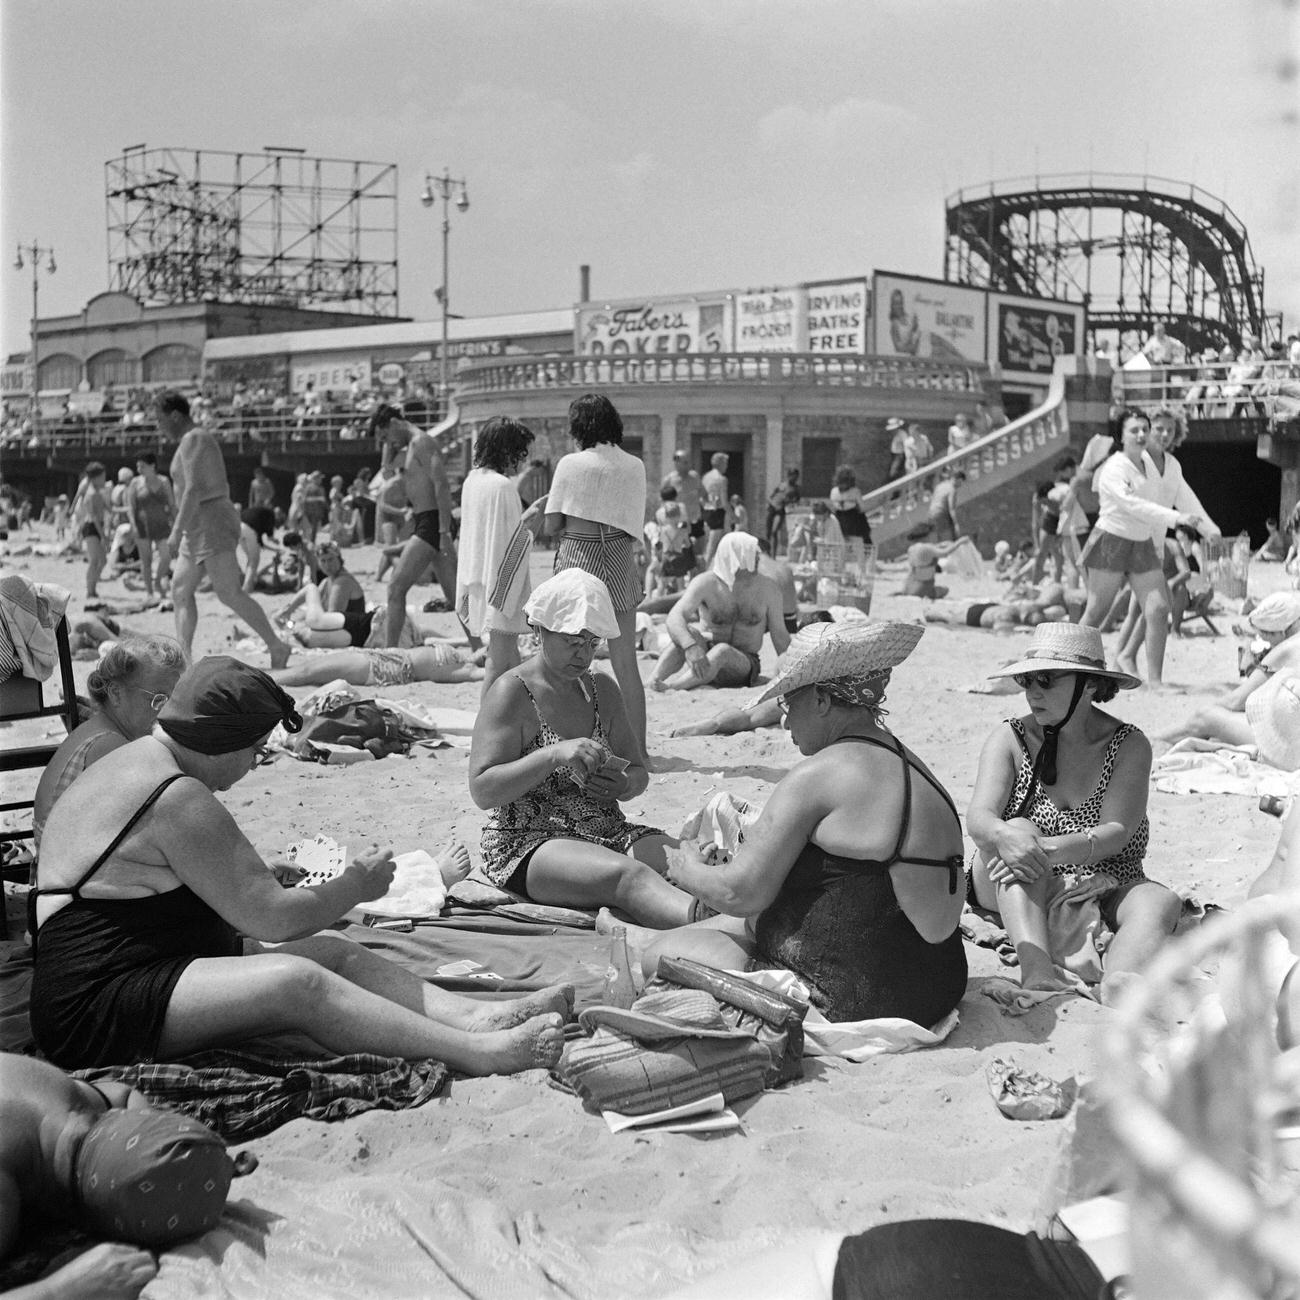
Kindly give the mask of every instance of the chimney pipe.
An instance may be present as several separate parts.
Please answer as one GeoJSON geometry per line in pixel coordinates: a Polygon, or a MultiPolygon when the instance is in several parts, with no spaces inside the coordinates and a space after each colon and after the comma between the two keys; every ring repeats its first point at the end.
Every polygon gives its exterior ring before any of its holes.
{"type": "Polygon", "coordinates": [[[586,302],[590,301],[590,266],[587,264],[580,264],[580,302],[586,302]]]}

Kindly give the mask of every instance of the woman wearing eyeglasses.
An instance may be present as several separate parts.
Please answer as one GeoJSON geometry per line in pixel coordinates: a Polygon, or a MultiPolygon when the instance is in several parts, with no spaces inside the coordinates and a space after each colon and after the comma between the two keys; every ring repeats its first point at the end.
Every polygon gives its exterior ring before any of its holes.
{"type": "Polygon", "coordinates": [[[265,756],[265,743],[274,727],[302,728],[292,700],[266,673],[225,656],[209,656],[181,676],[150,732],[83,773],[51,811],[28,911],[35,968],[31,998],[32,1032],[45,1057],[66,1069],[167,1060],[269,1034],[304,1033],[329,1052],[438,1059],[467,1074],[488,1074],[549,1067],[558,1060],[573,989],[558,986],[521,998],[487,1004],[446,992],[327,929],[354,907],[385,895],[395,875],[391,851],[375,848],[355,854],[339,874],[319,884],[284,889],[216,796],[242,780],[265,756]]]}
{"type": "Polygon", "coordinates": [[[583,570],[570,567],[536,587],[523,610],[538,636],[541,651],[498,678],[486,695],[476,719],[470,759],[469,790],[476,805],[492,812],[481,838],[485,873],[492,882],[540,903],[584,907],[614,906],[642,925],[659,929],[686,924],[700,915],[696,899],[665,880],[665,850],[678,842],[656,828],[628,823],[618,803],[642,795],[649,781],[616,682],[588,670],[601,639],[619,638],[621,625],[604,582],[583,570]]]}
{"type": "Polygon", "coordinates": [[[106,650],[88,678],[87,689],[96,711],[69,734],[46,765],[34,795],[33,836],[35,851],[39,855],[44,828],[52,807],[84,769],[133,740],[149,734],[159,712],[187,665],[180,643],[167,636],[149,635],[123,638],[106,650]]]}
{"type": "Polygon", "coordinates": [[[1025,691],[1030,713],[998,727],[984,744],[966,827],[978,850],[973,863],[971,885],[977,903],[1000,914],[1019,958],[1023,988],[1051,992],[1072,986],[1062,966],[1095,981],[1098,971],[1076,955],[1085,948],[1087,920],[1066,904],[1092,898],[1113,938],[1105,950],[1101,997],[1109,1003],[1173,932],[1182,904],[1173,892],[1146,877],[1142,866],[1149,835],[1147,811],[1152,749],[1144,733],[1097,707],[1139,684],[1139,678],[1107,668],[1099,631],[1065,622],[1037,626],[1024,657],[991,676],[1012,678],[1025,691]]]}

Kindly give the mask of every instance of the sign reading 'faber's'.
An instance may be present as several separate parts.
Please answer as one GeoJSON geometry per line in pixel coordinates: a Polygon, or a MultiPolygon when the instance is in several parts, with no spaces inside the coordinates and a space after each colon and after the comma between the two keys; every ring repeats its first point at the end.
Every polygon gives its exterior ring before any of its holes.
{"type": "Polygon", "coordinates": [[[653,300],[601,306],[585,305],[577,309],[577,351],[584,355],[659,355],[679,353],[723,352],[727,339],[725,303],[687,300],[653,300]]]}

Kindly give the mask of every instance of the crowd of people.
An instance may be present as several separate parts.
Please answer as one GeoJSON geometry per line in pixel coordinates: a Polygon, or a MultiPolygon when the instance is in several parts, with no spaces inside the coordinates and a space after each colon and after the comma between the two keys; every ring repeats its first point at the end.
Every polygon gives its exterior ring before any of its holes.
{"type": "MultiPolygon", "coordinates": [[[[88,684],[94,709],[49,762],[36,795],[37,860],[28,916],[35,961],[31,1028],[44,1057],[63,1070],[168,1059],[270,1033],[302,1032],[331,1052],[437,1059],[468,1075],[554,1067],[574,1001],[567,985],[487,1003],[443,991],[327,928],[393,883],[392,851],[373,846],[325,883],[285,890],[289,867],[262,858],[219,798],[264,760],[272,730],[303,725],[289,688],[342,677],[362,684],[482,679],[466,793],[487,816],[480,843],[485,879],[529,902],[599,911],[601,927],[622,926],[646,976],[667,956],[729,970],[788,969],[830,1021],[899,1018],[934,1026],[965,996],[968,966],[959,923],[968,902],[1000,921],[1018,958],[1023,991],[1050,998],[1090,981],[1110,1004],[1137,980],[1175,931],[1182,900],[1145,874],[1152,742],[1106,707],[1141,684],[1135,657],[1144,650],[1147,688],[1159,688],[1172,602],[1163,556],[1216,529],[1178,469],[1176,420],[1126,411],[1117,434],[1060,463],[1047,493],[1035,493],[1033,579],[1055,578],[1021,604],[931,610],[931,621],[1034,628],[1022,653],[992,676],[1023,691],[1024,711],[992,730],[963,790],[950,791],[886,720],[887,690],[926,630],[924,621],[801,619],[791,570],[803,545],[871,535],[850,466],[782,556],[786,513],[802,496],[796,469],[771,493],[763,539],[744,528],[720,452],[701,476],[679,452],[646,534],[646,465],[624,449],[620,413],[603,393],[586,393],[570,405],[571,450],[525,500],[534,433],[505,416],[481,427],[458,503],[436,440],[394,406],[376,405],[368,421],[386,446],[379,481],[399,481],[411,533],[396,540],[385,606],[371,610],[337,539],[385,539],[383,487],[302,475],[277,544],[274,486],[259,472],[243,512],[232,502],[219,440],[195,421],[185,397],[169,391],[154,398],[158,427],[179,444],[165,476],[149,454],[109,492],[103,465],[90,465],[69,514],[86,547],[90,597],[120,528],[130,529],[150,595],[170,591],[177,637],[119,637],[99,658],[88,684]],[[651,773],[640,617],[665,614],[651,691],[752,688],[755,698],[711,727],[713,735],[780,723],[800,753],[732,854],[722,859],[623,812],[649,792],[651,773]],[[410,590],[434,574],[482,667],[403,640],[410,590]],[[270,674],[226,655],[192,660],[200,581],[267,646],[270,674]],[[295,556],[297,590],[273,619],[250,586],[266,544],[295,556]],[[1090,970],[1080,973],[1072,907],[1089,904],[1111,939],[1090,970]],[[1100,630],[1128,588],[1133,606],[1114,662],[1107,661],[1100,630]],[[544,537],[555,540],[553,575],[532,587],[528,554],[544,537]],[[1070,599],[1060,581],[1067,565],[1084,575],[1084,603],[1070,599]],[[290,621],[298,643],[330,653],[290,666],[290,621]],[[780,664],[763,688],[760,659],[769,640],[780,664]],[[597,652],[607,653],[612,676],[591,670],[597,652]],[[974,855],[964,861],[962,804],[974,855]]],[[[1178,729],[1278,754],[1277,693],[1300,699],[1300,597],[1284,592],[1250,614],[1264,647],[1239,691],[1178,729]]],[[[64,1076],[0,1061],[15,1087],[13,1124],[0,1143],[0,1208],[21,1162],[48,1158],[28,1113],[39,1088],[83,1144],[116,1112],[154,1114],[127,1094],[94,1100],[64,1076]]],[[[938,561],[959,545],[958,476],[913,540],[908,591],[934,602],[938,561]]],[[[73,1216],[65,1189],[43,1202],[73,1216]]]]}

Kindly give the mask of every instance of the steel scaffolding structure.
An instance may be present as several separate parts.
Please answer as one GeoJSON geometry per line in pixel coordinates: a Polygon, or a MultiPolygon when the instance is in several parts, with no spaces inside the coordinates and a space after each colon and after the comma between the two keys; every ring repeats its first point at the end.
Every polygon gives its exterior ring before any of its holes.
{"type": "Polygon", "coordinates": [[[310,157],[297,150],[239,153],[147,147],[140,145],[105,163],[110,288],[132,294],[149,305],[163,305],[204,301],[349,310],[381,316],[398,315],[397,244],[397,169],[396,164],[310,157]]]}
{"type": "Polygon", "coordinates": [[[1246,333],[1268,339],[1274,327],[1264,310],[1264,272],[1255,263],[1246,228],[1224,202],[1193,185],[1152,177],[1073,175],[996,182],[950,196],[946,204],[945,279],[1007,292],[1083,302],[1093,335],[1138,331],[1144,338],[1158,319],[1193,352],[1226,344],[1238,349],[1246,333]]]}

